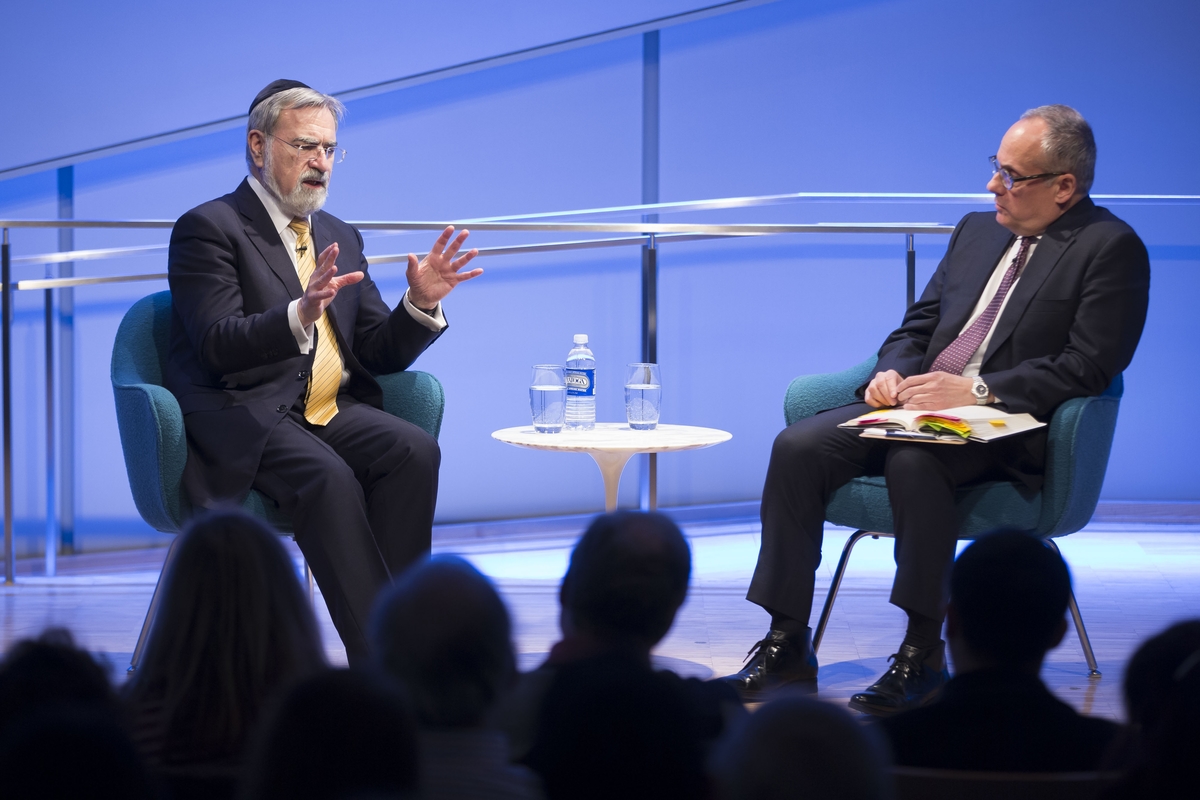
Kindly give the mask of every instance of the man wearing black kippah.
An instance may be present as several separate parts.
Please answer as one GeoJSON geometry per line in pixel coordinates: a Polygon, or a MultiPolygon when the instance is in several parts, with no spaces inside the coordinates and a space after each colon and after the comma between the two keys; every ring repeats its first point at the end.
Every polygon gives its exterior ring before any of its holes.
{"type": "Polygon", "coordinates": [[[395,311],[388,308],[368,273],[361,236],[353,227],[322,211],[333,166],[345,156],[336,139],[343,104],[295,80],[277,80],[261,90],[250,106],[246,144],[247,177],[233,192],[183,214],[172,231],[168,268],[174,311],[165,383],[180,401],[189,447],[182,483],[194,507],[242,501],[253,487],[291,516],[298,544],[312,569],[352,663],[367,656],[366,624],[373,599],[388,580],[429,549],[440,455],[436,441],[423,430],[382,411],[382,390],[372,376],[406,369],[447,328],[440,302],[457,284],[481,274],[481,269],[462,270],[478,252],[458,254],[469,233],[446,227],[423,261],[409,254],[407,292],[395,311]]]}

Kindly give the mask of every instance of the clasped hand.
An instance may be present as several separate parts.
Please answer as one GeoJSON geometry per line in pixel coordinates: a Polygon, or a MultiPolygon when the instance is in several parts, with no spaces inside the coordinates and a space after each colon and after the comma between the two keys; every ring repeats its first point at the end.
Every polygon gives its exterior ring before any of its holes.
{"type": "Polygon", "coordinates": [[[975,398],[971,390],[973,382],[971,378],[942,372],[934,372],[903,378],[893,369],[876,374],[867,386],[864,399],[867,404],[875,408],[899,406],[909,410],[934,410],[975,404],[975,398]]]}
{"type": "MultiPolygon", "coordinates": [[[[421,260],[409,253],[406,274],[409,285],[409,301],[419,309],[432,309],[458,284],[483,274],[482,268],[459,273],[479,252],[474,248],[460,257],[454,258],[469,235],[469,231],[464,230],[450,242],[455,230],[449,225],[439,236],[429,254],[421,260]]],[[[316,322],[341,289],[361,281],[365,275],[360,270],[339,276],[336,261],[339,251],[338,245],[334,242],[322,251],[317,260],[317,266],[298,305],[298,315],[303,326],[308,327],[316,322]]]]}

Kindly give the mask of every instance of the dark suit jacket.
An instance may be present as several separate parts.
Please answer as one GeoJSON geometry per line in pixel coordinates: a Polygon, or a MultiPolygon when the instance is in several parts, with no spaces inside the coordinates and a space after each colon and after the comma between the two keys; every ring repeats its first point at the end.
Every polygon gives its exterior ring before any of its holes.
{"type": "MultiPolygon", "coordinates": [[[[188,459],[182,481],[192,503],[204,507],[228,499],[241,500],[250,489],[268,435],[305,390],[316,348],[302,355],[288,324],[287,305],[303,295],[296,269],[267,212],[247,180],[233,192],[187,212],[175,223],[170,242],[168,274],[174,309],[170,355],[163,381],[180,402],[187,434],[188,459]]],[[[343,390],[376,407],[382,407],[382,391],[371,375],[405,370],[439,335],[421,325],[402,307],[390,312],[369,274],[361,281],[340,291],[329,309],[350,380],[343,390]]],[[[339,244],[338,273],[367,272],[361,236],[353,227],[320,210],[311,216],[313,238],[317,254],[334,241],[339,244]]]]}
{"type": "Polygon", "coordinates": [[[1008,670],[985,670],[957,675],[946,685],[940,698],[930,705],[880,720],[878,724],[889,737],[896,765],[909,767],[979,771],[1031,772],[1092,771],[1097,770],[1120,729],[1114,722],[1083,716],[1051,694],[1036,676],[1019,674],[1008,670]]]}
{"type": "MultiPolygon", "coordinates": [[[[1146,248],[1131,227],[1085,197],[1053,223],[1040,239],[996,324],[979,373],[1008,412],[1027,412],[1046,421],[1066,399],[1099,395],[1130,363],[1145,323],[1149,293],[1149,261],[1146,248]]],[[[976,212],[964,217],[951,237],[948,250],[919,300],[908,309],[902,324],[881,346],[876,372],[895,369],[903,377],[926,373],[939,353],[960,334],[1001,257],[1013,241],[1014,234],[996,222],[993,212],[976,212]]],[[[1044,462],[1045,428],[1018,437],[1024,451],[1009,458],[1013,476],[1036,488],[1041,480],[1034,474],[1044,462]]]]}

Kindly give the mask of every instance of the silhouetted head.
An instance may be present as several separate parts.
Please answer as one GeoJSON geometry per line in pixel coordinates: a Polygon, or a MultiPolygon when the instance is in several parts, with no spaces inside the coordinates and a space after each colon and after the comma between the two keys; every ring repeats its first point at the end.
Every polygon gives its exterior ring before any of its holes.
{"type": "Polygon", "coordinates": [[[875,728],[864,726],[843,709],[821,701],[801,696],[788,696],[771,702],[743,718],[719,747],[713,758],[713,770],[720,798],[724,800],[781,800],[792,797],[837,798],[841,800],[883,800],[892,796],[888,753],[875,728]]]}
{"type": "Polygon", "coordinates": [[[325,660],[314,616],[296,575],[296,568],[274,532],[259,520],[235,509],[202,513],[190,522],[177,543],[173,560],[162,579],[162,598],[143,658],[128,687],[129,701],[161,708],[167,725],[163,759],[172,761],[172,753],[221,757],[239,753],[249,728],[258,717],[270,692],[323,667],[325,660]]]}
{"type": "Polygon", "coordinates": [[[16,642],[8,651],[0,665],[0,730],[20,716],[48,706],[63,704],[100,706],[115,712],[116,700],[105,670],[84,650],[76,646],[69,631],[59,628],[45,630],[39,637],[16,642]]]}
{"type": "Polygon", "coordinates": [[[417,563],[378,599],[370,630],[374,652],[382,667],[406,686],[421,726],[432,728],[454,728],[476,726],[513,679],[516,672],[508,611],[491,582],[466,561],[456,556],[442,555],[417,563]]]}
{"type": "Polygon", "coordinates": [[[403,694],[392,682],[372,673],[354,670],[331,670],[295,685],[267,716],[253,752],[240,795],[248,800],[328,800],[339,798],[382,798],[407,797],[418,789],[418,747],[415,721],[403,694]]]}
{"type": "Polygon", "coordinates": [[[1200,650],[1200,618],[1177,623],[1144,642],[1131,657],[1124,676],[1124,696],[1129,722],[1135,726],[1153,727],[1158,725],[1169,705],[1169,700],[1178,685],[1174,674],[1188,658],[1200,650]]]}
{"type": "MultiPolygon", "coordinates": [[[[947,634],[953,648],[964,642],[976,659],[985,664],[1039,667],[1047,651],[1058,644],[1066,629],[1065,617],[1071,590],[1071,579],[1066,564],[1058,553],[1035,536],[1019,531],[1004,530],[984,535],[964,550],[954,564],[951,575],[947,634]]],[[[955,650],[956,665],[961,658],[955,650]]]]}
{"type": "Polygon", "coordinates": [[[666,634],[686,596],[691,567],[690,550],[677,525],[667,517],[656,513],[616,512],[597,517],[574,548],[560,591],[564,630],[571,628],[603,640],[631,643],[648,650],[666,634]]]}
{"type": "Polygon", "coordinates": [[[1142,790],[1140,797],[1189,797],[1195,790],[1194,764],[1196,752],[1200,752],[1200,618],[1178,623],[1143,643],[1134,654],[1127,667],[1124,680],[1125,701],[1136,748],[1133,774],[1142,790]]]}

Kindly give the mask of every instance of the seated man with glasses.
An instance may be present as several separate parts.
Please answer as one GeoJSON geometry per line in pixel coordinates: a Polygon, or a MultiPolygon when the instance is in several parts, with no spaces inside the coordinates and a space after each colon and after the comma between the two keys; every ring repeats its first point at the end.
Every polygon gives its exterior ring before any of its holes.
{"type": "Polygon", "coordinates": [[[818,669],[808,625],[821,549],[825,507],[831,492],[859,475],[885,475],[895,523],[896,575],[889,600],[908,614],[907,632],[885,675],[851,699],[851,708],[882,716],[929,701],[947,679],[941,627],[945,612],[947,575],[955,552],[958,528],[954,506],[956,486],[991,480],[1019,481],[1037,490],[1044,472],[1047,428],[997,440],[954,447],[863,438],[837,425],[879,407],[931,410],[983,403],[1047,420],[1066,399],[1100,394],[1130,363],[1142,332],[1148,304],[1149,266],[1147,251],[1134,230],[1087,196],[1093,181],[1096,149],[1090,126],[1075,109],[1054,104],[1030,110],[1003,136],[987,189],[995,195],[995,212],[968,213],[953,232],[946,254],[924,292],[880,349],[874,376],[858,390],[862,402],[820,413],[791,425],[775,439],[763,492],[761,549],[747,597],[771,614],[770,632],[752,648],[746,667],[725,679],[750,700],[785,684],[815,689],[818,669]]]}
{"type": "Polygon", "coordinates": [[[294,80],[279,80],[263,88],[250,106],[246,143],[247,178],[233,192],[183,214],[172,231],[168,266],[174,313],[165,382],[182,408],[189,451],[182,482],[191,501],[198,509],[243,500],[254,487],[292,518],[297,542],[310,565],[352,663],[366,659],[368,614],[378,591],[430,547],[440,456],[437,442],[422,429],[382,411],[382,390],[372,375],[404,370],[447,328],[440,302],[458,283],[479,276],[481,269],[461,271],[477,252],[457,256],[469,233],[445,228],[424,260],[408,255],[408,289],[397,309],[389,309],[368,273],[361,236],[353,227],[322,211],[333,166],[346,156],[336,140],[343,104],[294,80]]]}

